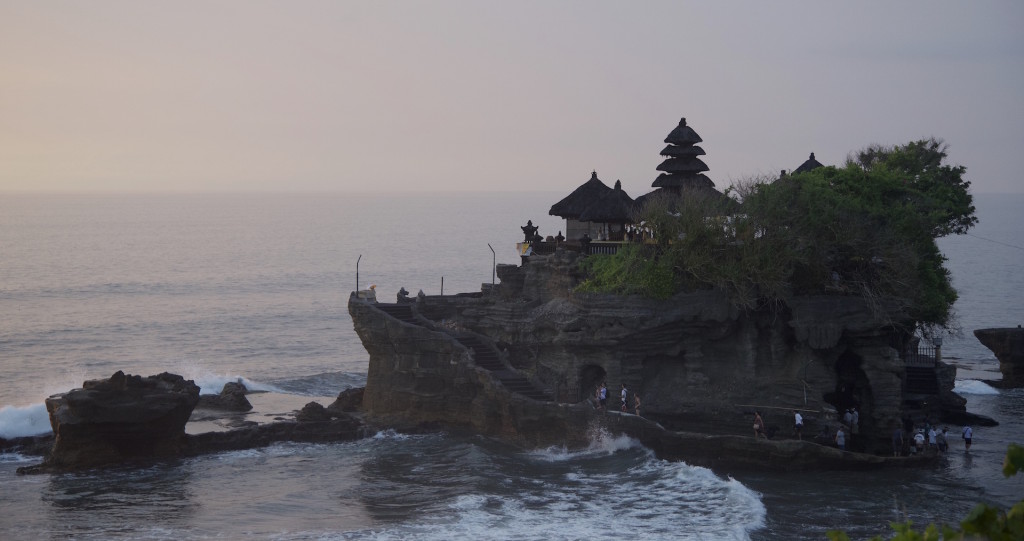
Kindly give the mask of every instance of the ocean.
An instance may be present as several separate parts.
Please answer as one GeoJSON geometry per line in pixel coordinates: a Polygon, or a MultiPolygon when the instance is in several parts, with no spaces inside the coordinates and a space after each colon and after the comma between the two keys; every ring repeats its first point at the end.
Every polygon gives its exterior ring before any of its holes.
{"type": "MultiPolygon", "coordinates": [[[[14,470],[39,458],[0,454],[0,534],[5,539],[505,539],[528,540],[616,538],[730,540],[825,539],[825,531],[840,527],[858,539],[886,533],[891,520],[955,522],[980,501],[1007,506],[1024,497],[1024,477],[1004,479],[999,471],[1008,442],[1024,442],[1024,389],[998,390],[981,380],[999,378],[997,360],[971,333],[974,329],[1024,324],[1024,240],[1024,195],[975,195],[980,223],[969,235],[939,240],[960,295],[956,306],[963,335],[945,338],[943,355],[958,366],[957,390],[967,398],[970,411],[996,418],[1001,426],[975,428],[975,444],[968,455],[957,437],[947,458],[934,468],[870,473],[771,473],[716,471],[658,459],[637,441],[596,432],[588,450],[517,449],[483,438],[448,434],[406,435],[386,431],[363,441],[332,444],[287,444],[157,463],[145,468],[112,468],[57,475],[17,475],[14,470]]],[[[166,370],[196,381],[205,393],[217,393],[225,382],[238,380],[263,393],[249,396],[261,412],[290,411],[311,400],[328,404],[342,389],[364,385],[368,359],[345,308],[350,291],[375,285],[380,300],[391,301],[400,288],[434,294],[476,291],[493,280],[493,263],[519,263],[515,245],[528,218],[547,236],[565,227],[546,211],[563,193],[418,194],[0,195],[0,437],[14,437],[49,432],[43,398],[118,371],[149,376],[166,370]]]]}

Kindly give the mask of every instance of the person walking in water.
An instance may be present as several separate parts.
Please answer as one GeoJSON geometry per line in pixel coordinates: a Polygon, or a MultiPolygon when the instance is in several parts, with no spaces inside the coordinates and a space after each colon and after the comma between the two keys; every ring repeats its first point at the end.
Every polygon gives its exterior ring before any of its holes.
{"type": "Polygon", "coordinates": [[[768,438],[764,433],[764,423],[759,411],[755,411],[754,422],[753,426],[754,430],[754,436],[756,440],[760,437],[768,438]]]}
{"type": "Polygon", "coordinates": [[[965,451],[969,451],[972,443],[973,431],[969,425],[965,425],[962,430],[962,437],[965,443],[965,451]]]}

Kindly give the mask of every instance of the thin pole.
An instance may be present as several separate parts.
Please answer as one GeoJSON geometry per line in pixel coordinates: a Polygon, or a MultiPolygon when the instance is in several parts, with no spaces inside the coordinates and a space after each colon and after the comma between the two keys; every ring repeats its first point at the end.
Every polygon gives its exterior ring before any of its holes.
{"type": "Polygon", "coordinates": [[[488,246],[492,252],[492,287],[495,283],[496,263],[496,254],[492,246],[488,242],[488,246]]]}
{"type": "Polygon", "coordinates": [[[356,290],[358,293],[359,289],[359,263],[361,259],[361,253],[357,259],[356,272],[356,290]]]}
{"type": "Polygon", "coordinates": [[[441,296],[443,296],[444,286],[444,278],[442,275],[441,280],[441,296]]]}

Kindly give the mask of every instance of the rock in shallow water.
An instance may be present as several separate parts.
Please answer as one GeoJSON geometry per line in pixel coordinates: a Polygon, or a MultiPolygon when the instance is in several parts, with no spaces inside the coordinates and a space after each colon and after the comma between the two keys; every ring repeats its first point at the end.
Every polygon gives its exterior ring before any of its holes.
{"type": "Polygon", "coordinates": [[[228,382],[224,386],[219,394],[213,395],[201,395],[199,402],[197,407],[201,408],[228,411],[246,412],[251,411],[253,407],[246,397],[247,388],[243,384],[236,382],[228,382]]]}
{"type": "Polygon", "coordinates": [[[53,448],[43,464],[45,469],[76,469],[123,462],[143,458],[177,456],[184,450],[186,441],[184,427],[199,398],[199,386],[181,376],[167,373],[146,377],[127,375],[118,370],[110,379],[85,381],[82,388],[49,397],[45,400],[55,438],[53,448]]]}

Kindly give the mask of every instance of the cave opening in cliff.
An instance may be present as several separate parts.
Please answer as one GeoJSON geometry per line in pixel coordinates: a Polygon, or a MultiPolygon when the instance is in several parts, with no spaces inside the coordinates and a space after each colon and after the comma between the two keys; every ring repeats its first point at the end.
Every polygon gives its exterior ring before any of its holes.
{"type": "Polygon", "coordinates": [[[823,400],[835,407],[841,420],[846,411],[852,408],[858,408],[861,425],[869,416],[865,410],[870,408],[870,397],[871,391],[867,376],[861,368],[862,358],[848,349],[837,360],[835,365],[836,379],[836,385],[834,391],[824,394],[823,400]]]}
{"type": "Polygon", "coordinates": [[[604,368],[600,366],[592,364],[588,364],[581,367],[579,371],[579,400],[583,400],[594,395],[595,390],[598,385],[606,380],[607,374],[604,368]]]}

